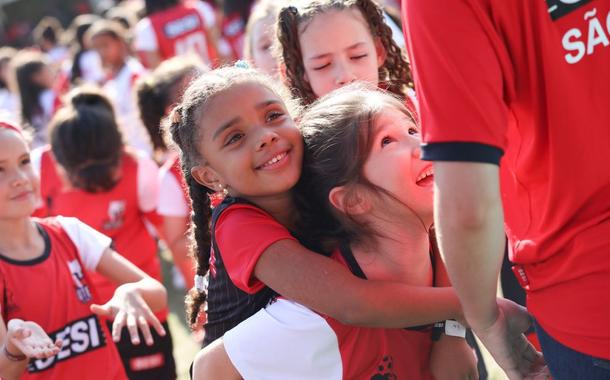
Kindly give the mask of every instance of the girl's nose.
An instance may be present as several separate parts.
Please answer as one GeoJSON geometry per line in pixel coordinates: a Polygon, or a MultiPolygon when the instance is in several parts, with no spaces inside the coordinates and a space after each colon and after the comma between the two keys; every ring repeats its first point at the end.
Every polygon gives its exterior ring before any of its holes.
{"type": "Polygon", "coordinates": [[[356,79],[353,73],[346,64],[337,63],[335,73],[335,85],[342,86],[348,84],[352,82],[356,79]]]}
{"type": "Polygon", "coordinates": [[[413,148],[412,152],[412,156],[417,159],[421,159],[421,154],[422,152],[421,147],[422,146],[418,145],[417,146],[413,148]]]}
{"type": "Polygon", "coordinates": [[[277,141],[278,137],[278,136],[274,131],[267,129],[263,128],[257,147],[257,151],[277,141]]]}

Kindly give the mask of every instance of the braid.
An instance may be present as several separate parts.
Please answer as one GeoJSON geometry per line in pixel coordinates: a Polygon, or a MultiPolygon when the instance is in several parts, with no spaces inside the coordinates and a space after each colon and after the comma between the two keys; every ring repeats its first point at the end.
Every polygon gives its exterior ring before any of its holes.
{"type": "Polygon", "coordinates": [[[356,4],[367,21],[374,37],[379,37],[383,46],[386,51],[386,57],[384,63],[379,69],[379,78],[381,86],[391,92],[403,98],[407,96],[407,88],[413,88],[413,81],[411,71],[409,65],[403,52],[393,39],[391,29],[385,22],[382,10],[373,0],[357,0],[356,4]]]}
{"type": "MultiPolygon", "coordinates": [[[[211,237],[209,225],[211,217],[211,213],[210,200],[208,194],[210,191],[195,181],[191,174],[184,176],[188,186],[191,200],[192,214],[192,221],[190,231],[191,246],[190,248],[191,256],[196,262],[196,275],[205,276],[209,269],[209,264],[211,244],[211,237]]],[[[206,300],[207,296],[206,292],[200,291],[193,287],[187,295],[185,300],[187,320],[191,326],[196,326],[201,307],[206,300]]]]}
{"type": "Polygon", "coordinates": [[[281,10],[278,17],[278,38],[281,48],[281,54],[280,61],[285,65],[287,83],[294,97],[301,100],[305,104],[311,104],[316,98],[316,97],[310,85],[304,78],[305,72],[299,39],[298,27],[301,22],[298,9],[292,5],[281,10]]]}

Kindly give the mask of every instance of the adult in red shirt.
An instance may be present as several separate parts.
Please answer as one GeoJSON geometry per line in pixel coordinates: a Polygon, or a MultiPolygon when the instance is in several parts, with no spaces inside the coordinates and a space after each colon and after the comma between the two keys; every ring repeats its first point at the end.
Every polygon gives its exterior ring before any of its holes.
{"type": "Polygon", "coordinates": [[[500,309],[495,301],[497,279],[504,247],[504,219],[510,244],[510,258],[516,265],[516,272],[527,293],[529,311],[533,314],[544,354],[555,379],[610,379],[610,305],[607,301],[610,287],[610,171],[604,167],[610,159],[610,106],[609,66],[610,58],[610,0],[493,1],[489,0],[403,0],[403,19],[415,73],[424,139],[423,154],[425,159],[435,161],[436,191],[436,224],[452,282],[460,294],[467,319],[511,379],[524,378],[537,358],[520,333],[528,324],[525,316],[500,309]]]}

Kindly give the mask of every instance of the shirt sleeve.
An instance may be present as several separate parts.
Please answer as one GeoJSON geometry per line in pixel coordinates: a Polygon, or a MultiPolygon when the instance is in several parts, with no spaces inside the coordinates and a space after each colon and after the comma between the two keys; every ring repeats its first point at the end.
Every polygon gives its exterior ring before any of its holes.
{"type": "Polygon", "coordinates": [[[505,136],[508,120],[508,110],[505,100],[507,88],[504,78],[510,69],[506,61],[503,42],[497,34],[490,18],[477,2],[445,0],[440,3],[426,0],[404,0],[403,13],[408,47],[413,67],[423,135],[423,158],[428,160],[484,162],[498,164],[505,148],[506,141],[505,136]]]}
{"type": "Polygon", "coordinates": [[[137,155],[138,169],[137,174],[138,204],[141,212],[145,213],[157,210],[159,199],[159,184],[158,180],[159,174],[159,169],[156,163],[144,153],[139,151],[135,154],[137,155]]]}
{"type": "Polygon", "coordinates": [[[187,217],[190,212],[189,205],[186,201],[184,191],[179,182],[170,170],[164,170],[160,170],[159,200],[158,213],[163,216],[178,217],[187,217]]]}
{"type": "Polygon", "coordinates": [[[264,284],[254,276],[254,270],[258,260],[265,250],[275,242],[286,239],[296,240],[287,229],[265,212],[253,206],[237,204],[228,208],[221,214],[216,223],[214,234],[221,255],[229,276],[235,285],[245,292],[252,294],[263,288],[264,284]]]}
{"type": "Polygon", "coordinates": [[[157,38],[154,32],[152,24],[149,18],[144,18],[135,25],[134,31],[134,47],[136,51],[157,51],[158,47],[157,38]]]}
{"type": "Polygon", "coordinates": [[[64,217],[58,216],[57,220],[75,245],[80,255],[84,265],[89,270],[94,271],[96,268],[105,250],[111,246],[112,240],[107,236],[101,233],[77,219],[72,217],[64,217]]]}
{"type": "Polygon", "coordinates": [[[232,363],[244,379],[293,380],[342,379],[343,372],[342,363],[337,337],[332,329],[322,317],[303,306],[284,299],[278,299],[225,334],[223,338],[225,349],[232,363]]]}

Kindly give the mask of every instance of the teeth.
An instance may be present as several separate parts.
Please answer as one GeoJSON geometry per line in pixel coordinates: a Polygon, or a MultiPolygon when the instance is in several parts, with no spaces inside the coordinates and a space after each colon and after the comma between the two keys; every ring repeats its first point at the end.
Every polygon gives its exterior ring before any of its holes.
{"type": "Polygon", "coordinates": [[[269,166],[281,160],[286,154],[285,152],[277,155],[270,160],[261,166],[265,167],[268,166],[269,166]]]}
{"type": "Polygon", "coordinates": [[[416,182],[418,182],[428,177],[433,175],[433,172],[431,168],[420,174],[416,180],[416,182]]]}

